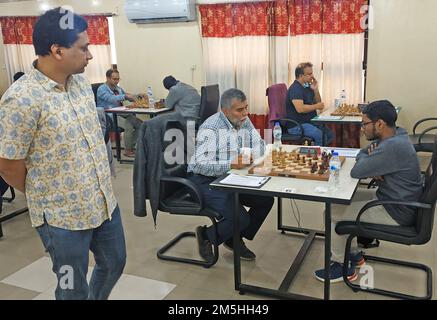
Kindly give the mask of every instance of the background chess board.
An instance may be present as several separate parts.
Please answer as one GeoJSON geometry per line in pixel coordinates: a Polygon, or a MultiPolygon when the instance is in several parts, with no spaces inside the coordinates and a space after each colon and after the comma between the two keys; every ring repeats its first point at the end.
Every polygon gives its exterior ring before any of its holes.
{"type": "MultiPolygon", "coordinates": [[[[318,160],[312,160],[312,163],[317,162],[317,172],[311,173],[311,165],[308,164],[308,160],[313,158],[309,156],[300,154],[300,158],[305,158],[305,164],[299,163],[301,161],[289,159],[291,154],[298,154],[295,152],[283,152],[283,157],[281,154],[280,159],[271,160],[273,157],[271,153],[266,156],[264,161],[249,168],[248,171],[249,174],[276,176],[316,180],[325,181],[329,181],[329,168],[322,174],[318,173],[320,164],[323,164],[319,154],[318,160]],[[282,165],[282,159],[284,159],[283,164],[285,165],[282,165]]],[[[341,164],[345,161],[345,157],[340,157],[341,164]]]]}
{"type": "Polygon", "coordinates": [[[333,116],[362,116],[361,110],[360,110],[358,106],[352,105],[343,105],[339,107],[336,110],[330,114],[333,116]]]}

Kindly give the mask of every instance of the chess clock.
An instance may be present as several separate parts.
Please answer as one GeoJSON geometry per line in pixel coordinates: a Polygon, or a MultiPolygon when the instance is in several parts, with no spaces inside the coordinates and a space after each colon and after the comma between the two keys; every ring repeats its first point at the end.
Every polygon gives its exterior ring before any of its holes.
{"type": "Polygon", "coordinates": [[[300,147],[299,152],[301,154],[306,154],[310,153],[312,155],[317,154],[315,155],[319,155],[321,153],[321,149],[318,147],[300,147]]]}

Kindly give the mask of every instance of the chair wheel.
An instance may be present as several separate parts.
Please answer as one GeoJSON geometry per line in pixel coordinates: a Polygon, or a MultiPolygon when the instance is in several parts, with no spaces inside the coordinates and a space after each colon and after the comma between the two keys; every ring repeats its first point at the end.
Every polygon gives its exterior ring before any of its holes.
{"type": "Polygon", "coordinates": [[[285,234],[285,231],[283,230],[282,229],[281,234],[285,234]]]}
{"type": "Polygon", "coordinates": [[[239,291],[240,296],[241,295],[244,295],[246,293],[242,291],[239,291]]]}

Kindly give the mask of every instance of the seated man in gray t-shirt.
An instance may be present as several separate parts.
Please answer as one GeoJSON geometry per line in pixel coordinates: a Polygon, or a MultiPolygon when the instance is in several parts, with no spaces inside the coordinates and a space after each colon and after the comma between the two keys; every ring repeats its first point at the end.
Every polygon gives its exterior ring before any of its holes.
{"type": "MultiPolygon", "coordinates": [[[[372,102],[363,111],[361,127],[367,139],[373,142],[370,145],[360,151],[356,158],[356,163],[351,171],[351,177],[356,178],[373,178],[378,181],[378,188],[376,193],[371,189],[358,189],[350,206],[338,205],[332,205],[331,248],[331,265],[330,276],[331,282],[339,282],[343,280],[342,272],[347,235],[338,235],[335,231],[336,223],[340,221],[355,221],[359,211],[369,200],[395,200],[418,201],[423,190],[418,158],[405,129],[396,128],[397,113],[393,105],[386,100],[372,102]]],[[[361,221],[365,222],[397,226],[406,226],[415,224],[416,210],[410,207],[394,205],[386,205],[369,208],[361,217],[361,221]]],[[[352,243],[351,251],[352,253],[351,264],[348,269],[348,277],[351,282],[358,277],[354,267],[361,267],[365,262],[362,253],[357,251],[356,237],[352,243]]],[[[315,276],[319,280],[324,281],[324,268],[315,272],[315,276]]]]}
{"type": "Polygon", "coordinates": [[[163,79],[163,84],[166,89],[170,91],[165,101],[165,106],[168,108],[173,109],[177,112],[179,112],[185,117],[199,117],[200,103],[201,98],[199,94],[195,88],[189,85],[184,83],[177,80],[172,76],[168,76],[163,79]]]}

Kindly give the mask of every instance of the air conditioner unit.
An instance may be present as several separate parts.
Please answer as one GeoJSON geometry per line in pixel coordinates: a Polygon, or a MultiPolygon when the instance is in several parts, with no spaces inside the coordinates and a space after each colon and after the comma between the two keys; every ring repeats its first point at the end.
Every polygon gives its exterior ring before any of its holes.
{"type": "Polygon", "coordinates": [[[183,22],[196,20],[196,15],[195,0],[126,0],[125,5],[125,12],[129,21],[133,23],[151,23],[174,22],[183,22]]]}

